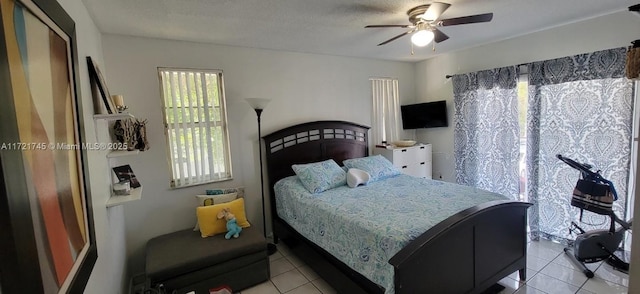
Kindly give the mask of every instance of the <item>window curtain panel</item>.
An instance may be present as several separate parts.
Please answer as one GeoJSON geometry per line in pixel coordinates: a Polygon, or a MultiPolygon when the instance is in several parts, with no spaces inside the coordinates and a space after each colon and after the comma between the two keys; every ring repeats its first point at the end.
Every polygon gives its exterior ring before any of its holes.
{"type": "MultiPolygon", "coordinates": [[[[594,166],[593,171],[602,170],[602,175],[613,182],[619,198],[614,204],[614,211],[623,218],[625,213],[631,153],[632,111],[632,83],[624,77],[626,52],[624,47],[539,62],[529,63],[529,100],[527,132],[527,199],[535,205],[529,209],[530,215],[529,220],[532,239],[542,238],[568,243],[574,238],[568,232],[571,221],[579,221],[579,209],[570,205],[571,195],[581,173],[556,158],[556,153],[594,166]]],[[[610,220],[604,216],[585,211],[581,226],[586,230],[606,227],[610,220]]]]}
{"type": "Polygon", "coordinates": [[[373,123],[372,134],[373,142],[378,145],[383,141],[392,142],[398,140],[399,135],[400,119],[399,90],[397,79],[392,79],[377,78],[371,79],[372,85],[373,111],[372,121],[373,123]]]}
{"type": "Polygon", "coordinates": [[[454,106],[454,149],[456,176],[457,183],[472,186],[501,194],[518,200],[519,190],[518,162],[519,158],[519,137],[517,87],[517,81],[518,77],[516,67],[513,66],[453,76],[454,106]]]}

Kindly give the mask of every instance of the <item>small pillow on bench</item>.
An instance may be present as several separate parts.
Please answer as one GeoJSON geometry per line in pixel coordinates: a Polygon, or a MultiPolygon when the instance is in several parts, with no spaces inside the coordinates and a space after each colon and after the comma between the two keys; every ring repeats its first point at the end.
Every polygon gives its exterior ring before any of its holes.
{"type": "Polygon", "coordinates": [[[218,213],[227,207],[233,215],[234,213],[238,226],[245,228],[251,226],[246,217],[243,197],[230,202],[207,206],[197,207],[197,217],[200,228],[201,236],[204,238],[227,232],[226,223],[228,222],[224,219],[218,219],[217,217],[218,213]]]}
{"type": "MultiPolygon", "coordinates": [[[[208,189],[205,191],[206,195],[196,195],[197,202],[197,206],[205,206],[219,204],[229,202],[234,200],[238,198],[244,198],[244,187],[238,187],[236,188],[212,189],[208,189]]],[[[199,231],[199,225],[197,220],[193,230],[195,231],[199,231]]]]}

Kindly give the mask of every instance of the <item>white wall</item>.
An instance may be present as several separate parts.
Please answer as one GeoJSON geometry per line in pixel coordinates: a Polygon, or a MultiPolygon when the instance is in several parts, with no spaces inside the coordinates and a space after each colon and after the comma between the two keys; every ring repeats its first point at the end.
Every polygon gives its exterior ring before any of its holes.
{"type": "Polygon", "coordinates": [[[446,100],[449,114],[449,127],[445,128],[426,129],[416,131],[416,135],[419,141],[433,144],[433,174],[435,179],[441,174],[443,180],[454,182],[455,178],[453,151],[453,93],[451,79],[446,79],[445,75],[465,73],[494,68],[556,58],[618,47],[626,47],[634,40],[640,38],[640,17],[624,11],[523,36],[511,39],[438,56],[416,64],[417,102],[422,102],[440,100],[446,100]]]}
{"type": "MultiPolygon", "coordinates": [[[[103,293],[108,294],[125,292],[129,282],[126,270],[126,255],[124,227],[124,214],[121,208],[106,209],[105,204],[109,195],[110,188],[108,180],[107,167],[105,152],[97,151],[87,151],[90,168],[89,172],[90,189],[92,200],[95,230],[98,254],[98,258],[86,288],[86,293],[103,293]]],[[[84,5],[80,0],[57,0],[74,21],[76,26],[77,45],[79,64],[79,81],[81,85],[80,94],[85,132],[85,137],[88,142],[97,142],[93,117],[94,107],[87,66],[85,56],[90,56],[98,62],[104,68],[101,34],[93,22],[84,5]]]]}
{"type": "Polygon", "coordinates": [[[206,188],[246,186],[246,213],[253,225],[261,229],[262,225],[257,146],[257,123],[255,113],[243,99],[249,97],[264,97],[273,99],[262,114],[262,131],[263,135],[293,124],[317,120],[343,120],[370,125],[372,111],[370,77],[394,77],[399,79],[401,100],[404,105],[415,100],[414,64],[332,56],[296,53],[185,42],[109,35],[103,35],[104,59],[108,67],[105,71],[110,93],[124,95],[126,103],[138,118],[148,119],[148,137],[151,149],[127,160],[144,187],[142,200],[125,204],[127,252],[132,275],[142,271],[145,242],[152,237],[193,226],[195,222],[195,194],[203,193],[206,188]],[[227,102],[234,180],[225,182],[178,189],[170,189],[159,89],[157,67],[223,69],[227,102]]]}

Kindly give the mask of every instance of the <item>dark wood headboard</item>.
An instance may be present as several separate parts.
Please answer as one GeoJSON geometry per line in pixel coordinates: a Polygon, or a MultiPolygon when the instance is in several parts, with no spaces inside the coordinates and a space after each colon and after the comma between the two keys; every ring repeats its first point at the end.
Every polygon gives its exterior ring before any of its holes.
{"type": "Polygon", "coordinates": [[[265,142],[266,158],[272,217],[277,217],[275,205],[275,196],[273,190],[274,184],[279,180],[288,176],[294,175],[291,165],[296,164],[316,162],[333,158],[340,166],[345,159],[368,156],[368,133],[369,127],[345,121],[315,121],[291,126],[262,137],[265,142]]]}

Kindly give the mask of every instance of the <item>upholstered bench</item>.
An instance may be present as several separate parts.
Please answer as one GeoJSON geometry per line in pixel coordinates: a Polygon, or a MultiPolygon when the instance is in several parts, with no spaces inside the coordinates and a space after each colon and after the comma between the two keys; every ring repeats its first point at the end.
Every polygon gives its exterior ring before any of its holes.
{"type": "Polygon", "coordinates": [[[169,293],[175,289],[178,293],[186,293],[192,291],[209,294],[208,290],[225,284],[235,291],[241,290],[268,280],[270,275],[266,241],[259,229],[250,227],[243,229],[239,238],[226,240],[223,234],[205,238],[200,237],[200,232],[190,229],[159,236],[148,241],[146,249],[146,256],[145,273],[152,288],[163,287],[169,293]]]}

